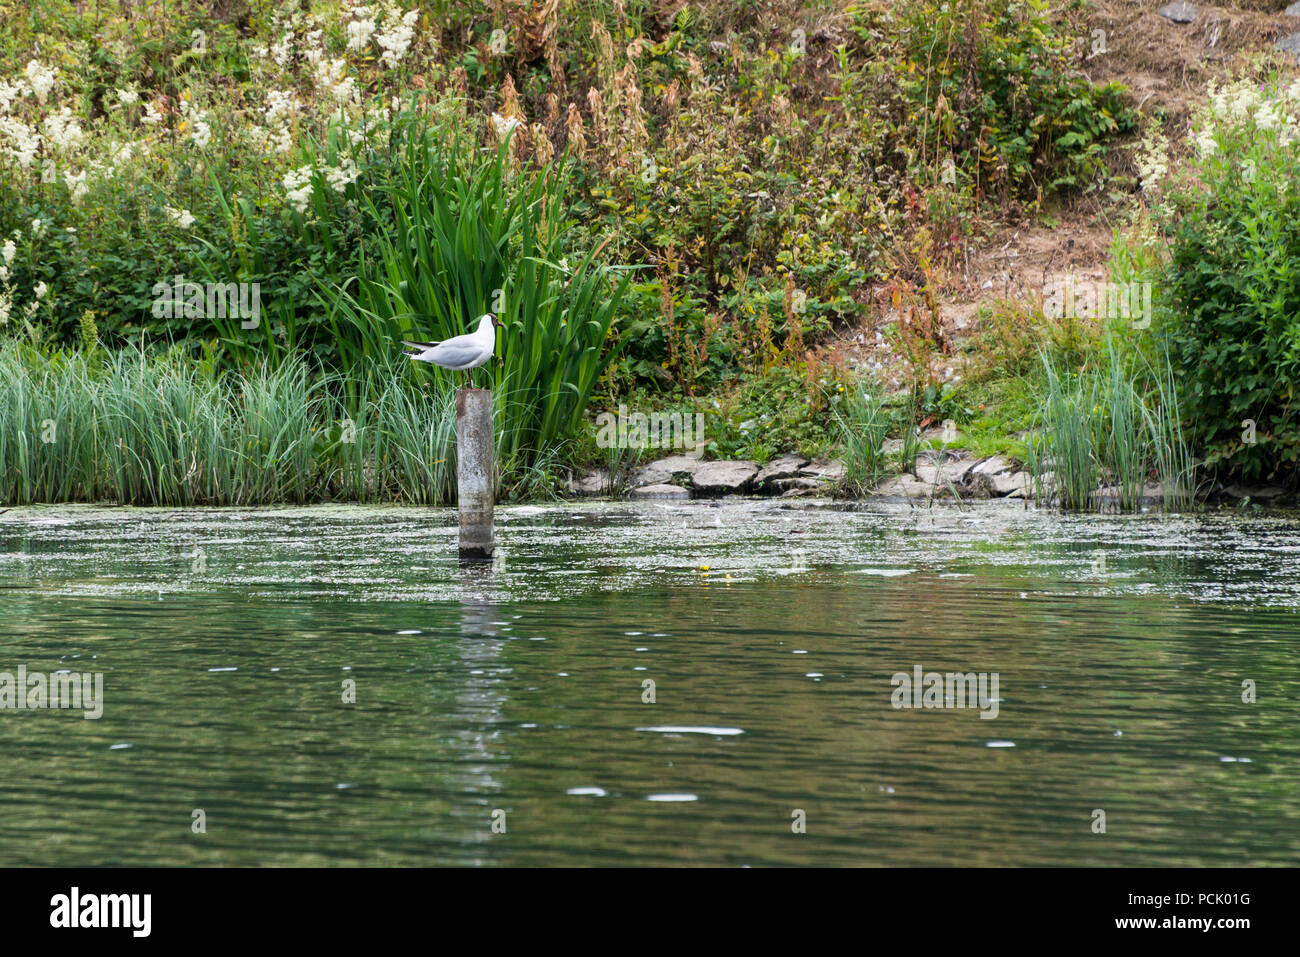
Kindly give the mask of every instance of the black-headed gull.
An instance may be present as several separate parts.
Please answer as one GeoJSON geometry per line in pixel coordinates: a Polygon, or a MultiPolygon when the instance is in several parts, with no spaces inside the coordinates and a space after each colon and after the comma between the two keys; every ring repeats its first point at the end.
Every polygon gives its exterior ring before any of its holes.
{"type": "Polygon", "coordinates": [[[412,360],[427,362],[452,371],[467,372],[486,363],[494,354],[496,341],[496,328],[502,324],[494,314],[489,313],[480,317],[476,331],[438,342],[414,342],[402,340],[402,344],[417,351],[405,354],[412,360]]]}

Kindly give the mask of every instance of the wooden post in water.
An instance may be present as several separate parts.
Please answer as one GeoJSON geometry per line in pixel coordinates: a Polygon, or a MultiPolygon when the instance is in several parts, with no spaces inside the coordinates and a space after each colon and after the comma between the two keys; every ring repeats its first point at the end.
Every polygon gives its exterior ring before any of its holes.
{"type": "Polygon", "coordinates": [[[492,424],[492,397],[489,389],[461,388],[456,392],[457,469],[459,525],[459,555],[462,560],[478,561],[491,559],[494,551],[494,440],[492,424]]]}

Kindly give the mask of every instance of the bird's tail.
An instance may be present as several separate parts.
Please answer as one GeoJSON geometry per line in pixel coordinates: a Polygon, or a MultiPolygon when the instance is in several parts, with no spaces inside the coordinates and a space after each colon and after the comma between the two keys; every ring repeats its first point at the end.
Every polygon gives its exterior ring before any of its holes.
{"type": "Polygon", "coordinates": [[[437,342],[418,342],[403,340],[400,342],[405,346],[415,350],[414,352],[408,352],[403,354],[408,358],[414,360],[419,360],[424,351],[437,345],[437,342]]]}

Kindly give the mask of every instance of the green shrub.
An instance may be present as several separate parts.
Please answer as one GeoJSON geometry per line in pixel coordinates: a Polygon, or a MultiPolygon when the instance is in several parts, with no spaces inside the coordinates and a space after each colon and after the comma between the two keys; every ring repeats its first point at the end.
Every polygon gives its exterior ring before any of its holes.
{"type": "Polygon", "coordinates": [[[1185,411],[1191,422],[1193,439],[1208,471],[1223,479],[1295,481],[1300,478],[1300,429],[1297,422],[1297,382],[1300,378],[1300,191],[1300,155],[1297,151],[1300,81],[1287,88],[1242,82],[1222,90],[1212,90],[1209,103],[1197,114],[1192,134],[1196,148],[1180,188],[1171,189],[1170,265],[1165,277],[1172,312],[1166,324],[1185,411]]]}
{"type": "Polygon", "coordinates": [[[1055,191],[1084,188],[1103,171],[1107,140],[1135,128],[1136,115],[1122,104],[1123,87],[1115,82],[1098,87],[1076,73],[1075,40],[1052,25],[1045,0],[911,0],[897,8],[907,59],[899,66],[901,84],[915,110],[912,117],[922,156],[939,167],[949,155],[972,186],[986,194],[1013,193],[1043,196],[1055,191]]]}

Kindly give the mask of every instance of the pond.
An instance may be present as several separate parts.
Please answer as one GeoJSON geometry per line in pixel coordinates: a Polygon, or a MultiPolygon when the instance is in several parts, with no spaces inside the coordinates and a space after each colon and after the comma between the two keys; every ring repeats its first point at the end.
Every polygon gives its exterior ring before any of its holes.
{"type": "Polygon", "coordinates": [[[58,507],[0,510],[0,673],[102,675],[101,713],[44,707],[0,709],[0,863],[82,865],[1294,865],[1300,862],[1300,520],[1289,515],[1065,516],[996,504],[963,508],[731,500],[715,503],[589,503],[498,508],[498,560],[469,567],[455,561],[455,514],[449,510],[341,507],[188,510],[58,507]],[[945,674],[980,676],[965,698],[945,674]]]}

